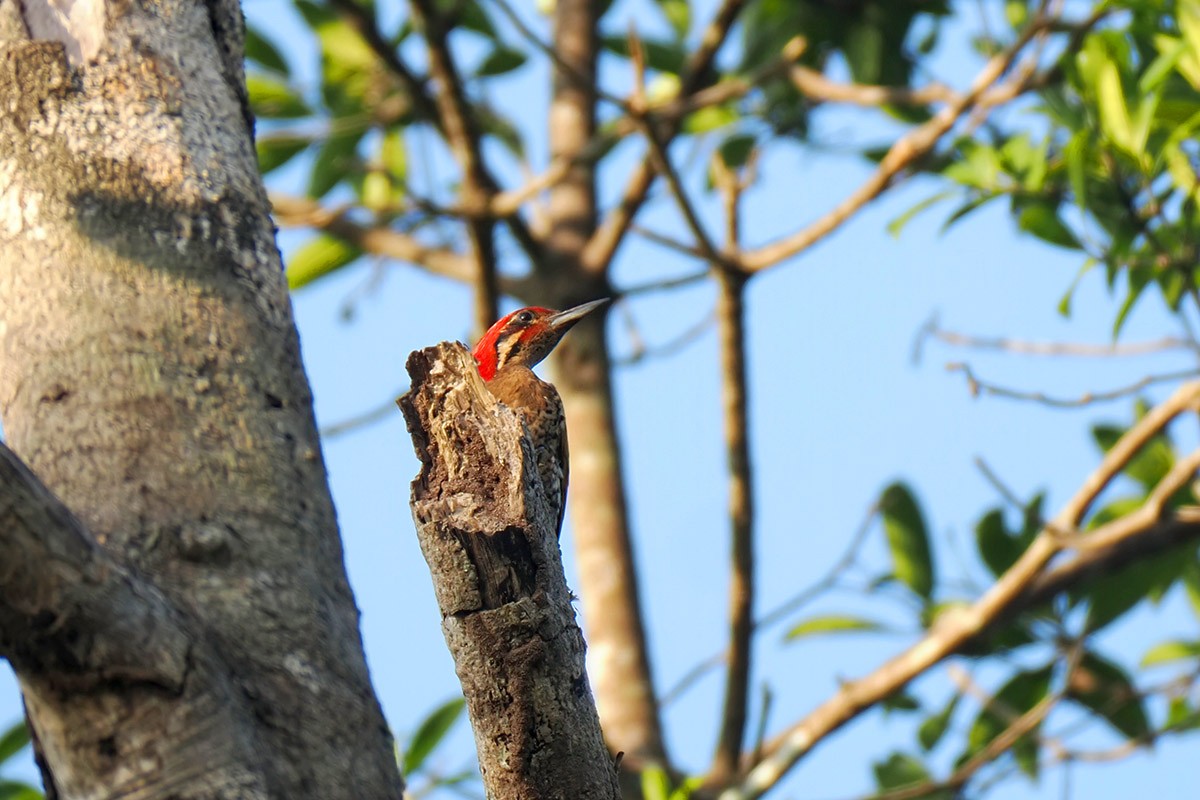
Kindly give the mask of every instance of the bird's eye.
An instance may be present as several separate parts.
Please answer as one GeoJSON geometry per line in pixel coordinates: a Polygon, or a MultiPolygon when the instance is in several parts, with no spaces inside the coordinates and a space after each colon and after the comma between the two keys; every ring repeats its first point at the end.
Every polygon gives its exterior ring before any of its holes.
{"type": "Polygon", "coordinates": [[[526,324],[533,322],[534,317],[533,313],[529,311],[524,311],[519,314],[517,318],[519,322],[526,324]]]}

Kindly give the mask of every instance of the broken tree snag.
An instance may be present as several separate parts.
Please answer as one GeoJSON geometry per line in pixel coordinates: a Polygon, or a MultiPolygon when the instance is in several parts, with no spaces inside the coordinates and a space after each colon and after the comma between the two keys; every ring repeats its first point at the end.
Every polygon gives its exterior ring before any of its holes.
{"type": "Polygon", "coordinates": [[[517,416],[494,399],[478,375],[473,358],[461,344],[445,343],[410,354],[407,364],[413,388],[398,400],[422,466],[411,487],[411,504],[419,542],[431,571],[444,632],[466,698],[487,796],[493,800],[606,800],[619,797],[614,764],[604,745],[584,665],[585,647],[565,580],[556,533],[557,519],[543,498],[530,443],[517,416]]]}

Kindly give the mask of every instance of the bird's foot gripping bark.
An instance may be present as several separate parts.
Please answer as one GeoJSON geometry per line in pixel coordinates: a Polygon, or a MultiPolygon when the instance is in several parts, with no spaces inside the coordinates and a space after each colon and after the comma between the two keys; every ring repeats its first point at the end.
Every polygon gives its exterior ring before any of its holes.
{"type": "Polygon", "coordinates": [[[494,798],[618,798],[615,770],[604,745],[584,666],[584,644],[570,600],[557,543],[555,516],[543,498],[532,447],[518,417],[495,400],[482,383],[471,355],[461,345],[446,343],[411,354],[407,364],[413,388],[399,400],[422,467],[412,486],[412,508],[420,545],[431,570],[447,643],[455,660],[476,739],[487,795],[494,798]]]}

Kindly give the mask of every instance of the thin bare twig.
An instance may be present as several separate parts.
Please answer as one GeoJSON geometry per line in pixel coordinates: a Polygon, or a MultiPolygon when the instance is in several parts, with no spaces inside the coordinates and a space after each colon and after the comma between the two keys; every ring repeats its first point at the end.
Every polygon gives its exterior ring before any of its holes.
{"type": "MultiPolygon", "coordinates": [[[[806,718],[767,744],[765,757],[749,773],[742,783],[722,793],[722,800],[752,800],[771,788],[824,738],[962,647],[1017,608],[1049,563],[1068,544],[1074,546],[1085,537],[1063,536],[1061,532],[1076,530],[1094,500],[1141,448],[1175,417],[1200,403],[1200,381],[1181,386],[1169,399],[1143,416],[1105,455],[1097,469],[1085,479],[1077,492],[1041,532],[1008,571],[973,605],[943,614],[921,640],[862,679],[845,683],[836,695],[821,705],[806,718]]],[[[1095,529],[1086,537],[1105,541],[1117,535],[1128,538],[1152,529],[1164,512],[1166,500],[1194,477],[1194,466],[1181,462],[1166,475],[1140,509],[1095,529]]]]}
{"type": "Polygon", "coordinates": [[[411,235],[394,230],[390,227],[364,225],[350,219],[346,210],[332,210],[323,208],[318,202],[309,199],[272,194],[270,198],[276,220],[283,227],[310,227],[324,231],[345,241],[365,252],[418,265],[430,272],[464,282],[469,282],[474,275],[470,257],[449,248],[426,245],[411,235]]]}
{"type": "Polygon", "coordinates": [[[948,345],[976,350],[990,350],[1022,355],[1058,357],[1103,358],[1137,356],[1177,350],[1185,350],[1200,355],[1200,345],[1185,338],[1167,337],[1144,342],[1098,344],[1071,342],[1035,341],[1001,337],[986,337],[967,334],[942,328],[935,315],[919,329],[914,345],[913,362],[919,362],[924,343],[929,339],[934,339],[948,345]]]}
{"type": "Polygon", "coordinates": [[[539,37],[520,17],[507,0],[490,0],[501,12],[527,42],[551,61],[559,73],[574,83],[576,87],[582,89],[626,112],[627,108],[625,100],[602,89],[592,77],[562,56],[556,48],[539,37]]]}
{"type": "Polygon", "coordinates": [[[618,291],[614,294],[614,299],[630,297],[673,289],[698,283],[706,279],[710,274],[708,270],[704,270],[673,278],[658,280],[636,285],[618,291]]]}
{"type": "MultiPolygon", "coordinates": [[[[450,50],[445,23],[433,0],[409,0],[413,15],[426,40],[430,70],[440,89],[434,99],[445,137],[463,173],[461,197],[467,208],[483,210],[497,189],[484,162],[479,126],[466,96],[462,81],[450,50]]],[[[498,275],[493,222],[480,216],[472,216],[465,220],[470,240],[475,270],[474,321],[478,331],[486,330],[497,317],[499,305],[498,275]]]]}
{"type": "MultiPolygon", "coordinates": [[[[389,399],[375,407],[322,428],[319,433],[323,439],[331,439],[380,422],[396,414],[397,413],[395,399],[389,399]]],[[[391,394],[392,398],[403,392],[402,391],[391,394]]]]}
{"type": "Polygon", "coordinates": [[[796,233],[745,254],[742,259],[745,270],[754,272],[766,269],[809,248],[833,232],[868,203],[878,197],[904,171],[931,151],[959,120],[975,108],[990,108],[1008,101],[1025,91],[1031,78],[1035,73],[1033,64],[1018,70],[1007,82],[999,83],[1029,42],[1050,28],[1055,18],[1040,16],[1030,23],[1012,45],[988,61],[972,82],[969,90],[943,108],[931,119],[897,140],[888,151],[871,177],[828,213],[796,233]]]}
{"type": "MultiPolygon", "coordinates": [[[[582,254],[582,262],[589,271],[596,273],[603,271],[615,254],[631,223],[643,204],[657,174],[651,157],[648,153],[631,175],[618,205],[610,211],[604,222],[591,237],[582,254]]],[[[703,34],[700,45],[689,60],[681,75],[679,96],[684,99],[699,90],[705,74],[709,69],[737,17],[745,5],[746,0],[724,0],[703,34]]],[[[679,128],[679,122],[667,121],[659,135],[663,148],[668,149],[679,128]]]]}
{"type": "Polygon", "coordinates": [[[646,116],[646,101],[644,89],[645,73],[644,51],[640,40],[631,24],[628,39],[631,59],[635,75],[633,91],[629,105],[635,121],[647,140],[650,156],[656,170],[665,178],[672,196],[685,222],[695,238],[699,249],[710,264],[728,267],[727,256],[719,253],[704,227],[670,159],[669,155],[652,122],[646,116]]]}
{"type": "MultiPolygon", "coordinates": [[[[755,633],[761,632],[779,623],[835,587],[843,575],[852,568],[879,512],[878,504],[872,504],[843,553],[828,572],[820,580],[780,603],[760,617],[755,623],[755,633]]],[[[678,699],[703,677],[726,661],[727,649],[713,654],[690,669],[668,690],[663,694],[660,703],[664,707],[678,699]]]]}
{"type": "Polygon", "coordinates": [[[666,343],[652,347],[646,345],[642,339],[632,318],[626,309],[625,318],[632,346],[629,355],[612,360],[614,365],[623,367],[635,365],[651,358],[659,358],[672,355],[682,350],[705,334],[715,321],[715,313],[706,313],[702,318],[666,343]]]}
{"type": "Polygon", "coordinates": [[[985,381],[977,376],[967,363],[954,362],[946,365],[947,371],[963,373],[967,381],[969,391],[974,397],[983,394],[1017,400],[1033,402],[1055,408],[1078,408],[1101,402],[1109,402],[1133,395],[1151,386],[1164,383],[1174,383],[1196,377],[1199,370],[1195,368],[1147,376],[1131,384],[1109,390],[1088,392],[1073,398],[1051,396],[1039,391],[1026,391],[1014,389],[985,381]]]}

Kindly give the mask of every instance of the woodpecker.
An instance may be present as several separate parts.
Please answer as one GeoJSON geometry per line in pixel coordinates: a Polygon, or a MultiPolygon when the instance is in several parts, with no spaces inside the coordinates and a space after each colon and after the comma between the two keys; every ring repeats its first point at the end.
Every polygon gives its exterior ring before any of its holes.
{"type": "Polygon", "coordinates": [[[562,402],[554,386],[538,378],[532,369],[548,355],[571,327],[587,314],[606,303],[608,299],[600,299],[562,311],[538,307],[523,308],[508,314],[492,325],[475,346],[473,352],[480,374],[493,396],[521,416],[531,436],[539,474],[547,503],[557,517],[556,534],[561,534],[569,472],[567,435],[562,402]]]}

